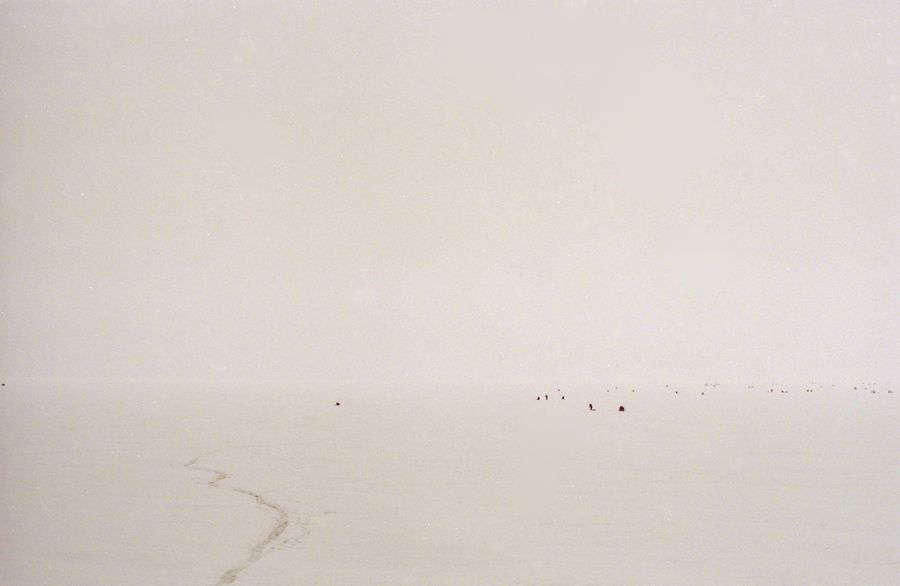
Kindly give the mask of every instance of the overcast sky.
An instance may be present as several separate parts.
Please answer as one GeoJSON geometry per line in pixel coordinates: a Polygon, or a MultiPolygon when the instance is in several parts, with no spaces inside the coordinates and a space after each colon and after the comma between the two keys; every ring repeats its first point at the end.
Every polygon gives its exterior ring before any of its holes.
{"type": "Polygon", "coordinates": [[[868,381],[900,378],[900,7],[884,2],[719,3],[611,2],[602,10],[564,2],[528,8],[412,2],[276,3],[10,2],[0,12],[0,376],[271,379],[367,383],[591,384],[609,381],[868,381]]]}

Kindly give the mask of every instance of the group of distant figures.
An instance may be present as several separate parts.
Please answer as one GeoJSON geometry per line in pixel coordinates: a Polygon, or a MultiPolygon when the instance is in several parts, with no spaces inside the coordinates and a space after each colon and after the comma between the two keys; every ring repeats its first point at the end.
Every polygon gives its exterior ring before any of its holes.
{"type": "MultiPolygon", "coordinates": [[[[589,403],[589,410],[592,411],[597,411],[594,408],[592,403],[589,403]]],[[[624,406],[620,406],[618,410],[618,411],[622,412],[626,411],[625,410],[624,406]]],[[[549,397],[546,393],[544,396],[544,400],[549,402],[549,397]]],[[[541,401],[541,397],[539,394],[537,397],[537,401],[541,401]]],[[[561,394],[561,400],[565,400],[565,396],[561,394]]],[[[560,388],[557,392],[561,392],[560,388]]]]}
{"type": "MultiPolygon", "coordinates": [[[[596,410],[591,402],[588,406],[590,411],[596,411],[596,410]]],[[[545,401],[549,401],[549,395],[544,393],[543,398],[545,401]]],[[[624,406],[619,406],[618,411],[623,413],[625,410],[624,406]]],[[[714,387],[719,386],[719,383],[715,383],[711,385],[706,384],[703,386],[712,386],[714,387]]],[[[873,389],[863,389],[868,390],[873,394],[879,393],[873,389]]],[[[779,393],[787,394],[789,391],[781,389],[779,393]]],[[[810,393],[814,392],[813,389],[806,389],[805,392],[810,393]]],[[[770,388],[769,393],[775,393],[774,388],[770,388]]],[[[536,400],[541,402],[541,395],[538,395],[536,400]]],[[[565,395],[560,395],[560,400],[565,400],[565,395]]],[[[340,406],[341,402],[336,402],[334,406],[340,406]]],[[[886,393],[893,394],[893,391],[889,389],[886,393]]],[[[561,388],[556,391],[561,394],[561,388]]],[[[753,384],[747,388],[754,388],[753,384]]],[[[854,390],[858,390],[858,387],[854,387],[854,390]]],[[[675,390],[675,394],[679,394],[679,392],[675,390]]],[[[701,392],[701,395],[705,395],[705,392],[701,392]]],[[[5,386],[5,382],[4,384],[1,386],[5,386]]]]}

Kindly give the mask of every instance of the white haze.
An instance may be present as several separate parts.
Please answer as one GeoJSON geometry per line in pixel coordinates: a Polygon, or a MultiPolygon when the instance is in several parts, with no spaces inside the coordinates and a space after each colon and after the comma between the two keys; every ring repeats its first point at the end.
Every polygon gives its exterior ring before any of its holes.
{"type": "Polygon", "coordinates": [[[13,2],[0,7],[0,585],[358,585],[900,585],[900,237],[900,4],[889,1],[781,3],[705,2],[514,3],[368,2],[13,2]]]}
{"type": "Polygon", "coordinates": [[[0,39],[3,68],[0,96],[0,373],[6,376],[149,379],[287,380],[371,383],[580,383],[613,381],[896,380],[900,361],[900,270],[898,7],[893,1],[750,6],[728,2],[533,5],[398,3],[117,3],[91,2],[4,3],[0,39]]]}

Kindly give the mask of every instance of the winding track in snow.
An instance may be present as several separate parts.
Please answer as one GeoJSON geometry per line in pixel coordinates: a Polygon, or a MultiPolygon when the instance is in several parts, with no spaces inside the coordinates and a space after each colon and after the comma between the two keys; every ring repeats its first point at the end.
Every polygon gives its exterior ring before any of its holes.
{"type": "MultiPolygon", "coordinates": [[[[277,520],[274,526],[265,538],[256,544],[251,550],[246,560],[242,563],[226,571],[219,580],[217,586],[232,584],[243,570],[261,558],[266,548],[280,536],[287,529],[289,522],[289,516],[286,510],[280,506],[267,500],[257,493],[239,487],[225,486],[229,490],[250,496],[262,507],[270,509],[277,514],[277,520]]],[[[219,483],[228,478],[228,473],[220,470],[202,467],[197,464],[206,455],[201,455],[187,463],[185,467],[195,470],[215,474],[215,478],[207,483],[210,487],[217,488],[219,483]]]]}

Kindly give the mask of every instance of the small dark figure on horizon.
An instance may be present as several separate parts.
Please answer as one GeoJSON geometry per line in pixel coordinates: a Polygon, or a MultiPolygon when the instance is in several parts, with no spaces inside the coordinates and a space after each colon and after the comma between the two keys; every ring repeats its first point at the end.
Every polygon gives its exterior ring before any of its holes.
{"type": "Polygon", "coordinates": [[[589,403],[589,407],[590,411],[595,411],[593,407],[592,403],[589,403]]]}
{"type": "Polygon", "coordinates": [[[340,406],[340,402],[336,402],[335,405],[336,406],[340,406]]]}
{"type": "Polygon", "coordinates": [[[565,398],[565,396],[562,396],[562,400],[566,399],[565,398]]]}
{"type": "Polygon", "coordinates": [[[549,400],[548,397],[549,396],[545,394],[545,400],[549,400]]]}
{"type": "Polygon", "coordinates": [[[540,401],[540,396],[538,396],[537,399],[537,401],[540,401]]]}
{"type": "Polygon", "coordinates": [[[624,406],[620,406],[619,409],[620,412],[624,412],[625,410],[624,406]]]}

